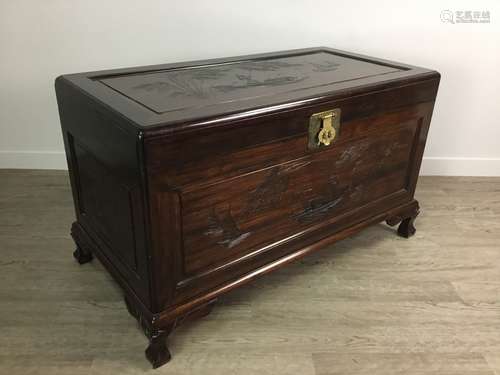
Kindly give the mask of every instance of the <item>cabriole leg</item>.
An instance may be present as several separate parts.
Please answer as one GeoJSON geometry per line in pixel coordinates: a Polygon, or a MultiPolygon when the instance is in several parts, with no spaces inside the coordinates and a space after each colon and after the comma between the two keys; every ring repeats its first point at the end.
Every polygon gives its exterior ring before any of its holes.
{"type": "Polygon", "coordinates": [[[155,331],[151,333],[149,339],[150,343],[145,352],[147,358],[152,365],[153,368],[157,368],[165,364],[171,359],[171,355],[167,347],[167,343],[166,342],[169,331],[155,331]]]}
{"type": "Polygon", "coordinates": [[[399,225],[397,232],[399,236],[406,238],[413,236],[417,232],[414,226],[414,222],[420,211],[419,210],[418,202],[414,201],[415,204],[401,212],[397,212],[386,219],[386,223],[391,226],[399,225]]]}
{"type": "Polygon", "coordinates": [[[408,238],[412,236],[416,233],[416,230],[414,226],[414,219],[415,221],[417,215],[415,215],[410,217],[403,220],[399,226],[397,231],[399,236],[406,238],[408,238]]]}
{"type": "Polygon", "coordinates": [[[78,245],[76,249],[73,253],[73,257],[77,260],[79,264],[83,264],[87,263],[91,261],[93,257],[91,252],[85,250],[79,246],[78,245]]]}
{"type": "Polygon", "coordinates": [[[140,326],[149,340],[149,345],[146,349],[145,354],[147,358],[154,368],[157,368],[168,362],[172,358],[167,346],[167,338],[175,324],[173,323],[169,325],[164,329],[154,328],[151,327],[152,323],[143,318],[141,314],[132,301],[126,294],[124,297],[125,304],[129,313],[135,318],[136,318],[140,326]]]}
{"type": "Polygon", "coordinates": [[[125,304],[129,313],[138,320],[139,325],[142,329],[149,340],[149,345],[146,349],[145,353],[146,357],[155,369],[167,363],[172,358],[167,346],[167,338],[174,328],[186,322],[200,318],[209,314],[217,300],[215,299],[211,300],[203,305],[197,307],[187,313],[183,316],[178,317],[168,324],[163,325],[160,327],[154,325],[155,319],[149,320],[144,318],[139,310],[135,305],[133,299],[126,295],[124,295],[125,304]]]}

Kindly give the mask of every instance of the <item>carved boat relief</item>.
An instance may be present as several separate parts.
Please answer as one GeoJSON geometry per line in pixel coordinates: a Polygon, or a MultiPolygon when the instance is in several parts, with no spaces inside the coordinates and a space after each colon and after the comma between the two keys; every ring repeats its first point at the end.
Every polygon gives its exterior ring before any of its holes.
{"type": "Polygon", "coordinates": [[[230,180],[220,182],[198,190],[192,190],[183,195],[184,228],[183,226],[186,273],[195,273],[199,270],[238,257],[272,243],[273,239],[291,233],[302,232],[311,226],[324,224],[332,217],[404,188],[408,159],[411,149],[415,127],[409,127],[375,138],[363,138],[353,144],[340,144],[329,150],[312,154],[306,157],[244,175],[230,180]]]}
{"type": "Polygon", "coordinates": [[[244,232],[239,228],[232,215],[230,207],[228,207],[222,211],[216,212],[215,208],[212,210],[208,219],[209,225],[208,230],[204,233],[208,236],[217,237],[215,238],[222,238],[216,243],[227,248],[231,248],[237,245],[250,235],[250,232],[244,232]]]}

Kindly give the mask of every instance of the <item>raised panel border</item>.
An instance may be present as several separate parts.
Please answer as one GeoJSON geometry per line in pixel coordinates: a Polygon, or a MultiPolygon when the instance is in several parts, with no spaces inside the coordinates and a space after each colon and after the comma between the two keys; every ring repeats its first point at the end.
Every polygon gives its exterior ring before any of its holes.
{"type": "Polygon", "coordinates": [[[137,229],[140,224],[136,211],[137,207],[134,203],[134,196],[140,196],[140,189],[138,185],[128,185],[120,182],[111,169],[109,168],[81,142],[76,141],[74,137],[68,131],[68,141],[69,145],[76,191],[77,193],[77,202],[76,207],[78,220],[97,237],[105,245],[100,248],[107,249],[106,253],[120,263],[121,267],[126,268],[128,272],[132,272],[136,278],[141,279],[138,270],[138,255],[137,250],[138,246],[137,229]],[[88,214],[82,192],[81,175],[81,167],[76,152],[75,146],[83,150],[102,168],[106,171],[107,177],[114,180],[114,183],[126,192],[130,215],[130,223],[132,230],[133,245],[132,243],[133,257],[134,262],[131,266],[117,251],[111,250],[116,247],[92,217],[88,214]]]}

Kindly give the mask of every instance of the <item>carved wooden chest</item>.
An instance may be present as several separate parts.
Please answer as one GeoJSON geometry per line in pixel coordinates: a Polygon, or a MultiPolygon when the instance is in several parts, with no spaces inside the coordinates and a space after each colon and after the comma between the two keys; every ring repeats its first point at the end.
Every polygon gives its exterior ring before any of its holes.
{"type": "Polygon", "coordinates": [[[325,48],[315,48],[249,56],[67,75],[56,78],[56,91],[76,211],[76,220],[70,232],[78,245],[74,255],[81,264],[89,261],[94,253],[123,288],[128,309],[140,322],[150,340],[146,355],[155,368],[170,359],[165,338],[175,326],[188,319],[206,314],[219,295],[250,280],[373,224],[386,220],[391,226],[399,223],[398,234],[407,237],[414,233],[413,221],[419,212],[414,193],[440,77],[435,71],[325,48]]]}

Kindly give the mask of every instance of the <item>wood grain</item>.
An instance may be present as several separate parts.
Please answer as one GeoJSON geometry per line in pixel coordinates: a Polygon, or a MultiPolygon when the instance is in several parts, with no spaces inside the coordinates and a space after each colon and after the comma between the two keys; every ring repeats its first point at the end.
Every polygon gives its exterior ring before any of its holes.
{"type": "Polygon", "coordinates": [[[216,60],[64,75],[56,79],[55,88],[76,214],[71,233],[77,247],[73,254],[80,264],[88,263],[94,255],[123,288],[129,311],[139,322],[150,342],[145,355],[155,368],[171,359],[165,339],[181,321],[222,294],[380,222],[400,225],[396,233],[406,238],[415,234],[414,221],[420,210],[414,192],[440,78],[437,71],[320,47],[216,60]],[[331,147],[310,148],[309,141],[318,137],[319,128],[310,130],[310,117],[334,108],[339,125],[331,147]]]}

